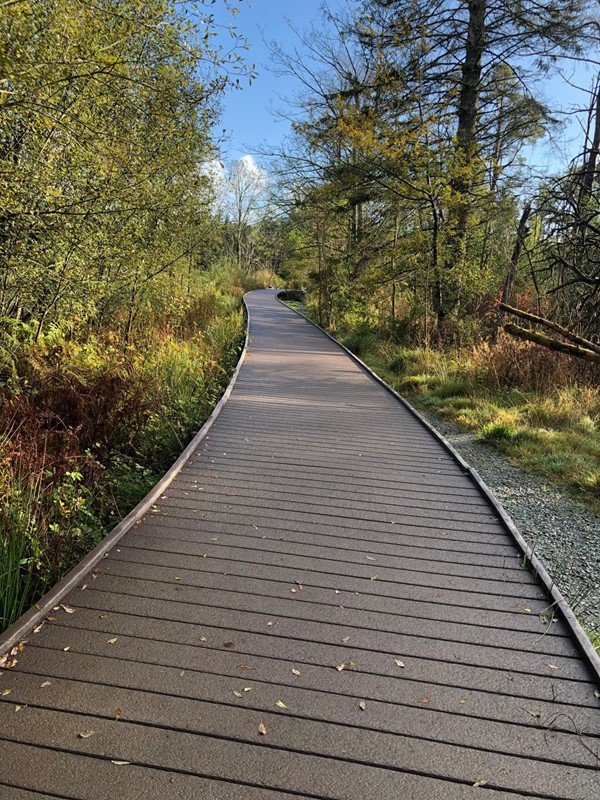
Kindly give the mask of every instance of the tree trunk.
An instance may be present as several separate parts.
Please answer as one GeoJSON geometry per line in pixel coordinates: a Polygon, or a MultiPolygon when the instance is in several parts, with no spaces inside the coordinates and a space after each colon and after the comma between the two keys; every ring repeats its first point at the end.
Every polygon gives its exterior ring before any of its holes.
{"type": "MultiPolygon", "coordinates": [[[[456,174],[451,183],[451,187],[455,193],[457,205],[454,215],[454,230],[450,237],[446,267],[446,271],[459,271],[465,262],[467,252],[467,238],[472,215],[471,204],[471,194],[474,184],[473,172],[477,153],[477,134],[478,104],[480,92],[483,55],[485,51],[485,19],[487,7],[487,0],[467,0],[469,18],[464,58],[461,69],[461,80],[457,118],[456,155],[456,174]]],[[[451,293],[439,286],[438,301],[441,305],[438,319],[441,323],[458,302],[459,284],[455,280],[455,290],[451,293]]]]}
{"type": "Polygon", "coordinates": [[[503,289],[501,303],[510,305],[513,301],[513,294],[514,284],[517,273],[517,269],[518,263],[526,237],[529,231],[527,223],[531,212],[531,204],[527,202],[524,208],[518,225],[515,245],[511,257],[503,289]]]}

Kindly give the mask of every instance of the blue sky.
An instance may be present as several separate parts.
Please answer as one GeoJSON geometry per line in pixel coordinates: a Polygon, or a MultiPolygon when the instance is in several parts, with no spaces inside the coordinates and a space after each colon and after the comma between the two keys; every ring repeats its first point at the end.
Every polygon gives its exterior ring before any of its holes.
{"type": "MultiPolygon", "coordinates": [[[[229,92],[224,99],[222,123],[219,127],[230,132],[229,141],[223,145],[223,160],[229,162],[251,152],[262,144],[277,145],[288,131],[288,123],[272,114],[274,110],[285,108],[284,98],[292,96],[298,88],[293,78],[275,76],[269,69],[270,57],[267,42],[275,40],[286,49],[292,48],[296,40],[286,20],[301,31],[307,29],[313,21],[318,21],[321,0],[252,0],[249,4],[240,0],[241,7],[235,23],[240,33],[247,37],[250,49],[245,55],[248,61],[256,64],[258,76],[251,86],[245,84],[242,90],[229,92]]],[[[548,100],[553,108],[562,107],[567,125],[563,133],[556,132],[551,140],[526,151],[527,159],[538,172],[563,167],[578,150],[581,139],[581,130],[574,116],[568,113],[574,106],[585,104],[586,98],[560,78],[554,77],[540,82],[537,88],[543,99],[548,100]]],[[[593,73],[590,67],[580,66],[569,76],[576,84],[586,87],[591,85],[593,73]]],[[[329,0],[329,6],[335,9],[346,5],[346,0],[329,0]]],[[[216,11],[218,20],[230,20],[215,9],[210,9],[216,11]]]]}
{"type": "MultiPolygon", "coordinates": [[[[242,3],[235,23],[239,32],[247,37],[250,49],[245,55],[248,61],[255,64],[259,75],[250,87],[246,83],[241,91],[230,91],[222,103],[224,110],[221,127],[233,132],[229,142],[223,146],[223,155],[226,161],[239,158],[264,142],[275,145],[282,140],[289,128],[285,120],[275,118],[271,111],[284,108],[285,104],[279,97],[292,96],[297,87],[294,80],[275,76],[269,71],[270,55],[266,42],[274,40],[286,46],[292,46],[295,38],[285,19],[301,31],[309,28],[311,22],[319,19],[320,0],[251,0],[250,5],[242,3]]],[[[331,8],[339,7],[346,3],[341,2],[330,2],[331,8]]]]}

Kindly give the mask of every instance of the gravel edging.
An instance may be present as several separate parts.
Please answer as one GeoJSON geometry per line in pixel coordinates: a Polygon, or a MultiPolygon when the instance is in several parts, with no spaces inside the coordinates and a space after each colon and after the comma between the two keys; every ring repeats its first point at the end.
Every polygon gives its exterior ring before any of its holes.
{"type": "Polygon", "coordinates": [[[499,500],[545,567],[582,624],[589,630],[600,634],[600,520],[558,487],[509,463],[506,457],[486,444],[478,441],[474,434],[417,406],[420,414],[441,433],[469,464],[474,467],[499,500]]]}

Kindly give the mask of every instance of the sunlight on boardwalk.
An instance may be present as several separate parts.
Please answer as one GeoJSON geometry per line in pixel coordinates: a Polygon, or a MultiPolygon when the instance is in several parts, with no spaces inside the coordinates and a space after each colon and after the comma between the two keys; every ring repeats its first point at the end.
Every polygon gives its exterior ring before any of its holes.
{"type": "Polygon", "coordinates": [[[599,800],[600,712],[593,675],[564,622],[545,623],[545,594],[519,563],[516,547],[479,490],[422,425],[315,328],[276,301],[272,291],[250,295],[250,350],[233,392],[211,432],[153,510],[115,548],[83,586],[71,592],[61,607],[37,634],[31,634],[15,668],[1,675],[0,800],[144,798],[276,800],[295,796],[341,800],[376,800],[533,797],[599,800]]]}

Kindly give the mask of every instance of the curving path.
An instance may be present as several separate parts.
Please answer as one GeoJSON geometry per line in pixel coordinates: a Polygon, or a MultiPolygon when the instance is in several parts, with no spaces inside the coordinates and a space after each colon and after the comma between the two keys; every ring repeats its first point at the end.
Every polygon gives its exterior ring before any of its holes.
{"type": "Polygon", "coordinates": [[[281,800],[299,797],[333,800],[452,800],[475,797],[503,800],[519,797],[599,800],[600,707],[594,670],[565,621],[549,621],[547,593],[521,565],[515,542],[473,480],[421,423],[322,333],[265,291],[249,295],[250,346],[234,389],[212,429],[155,506],[68,595],[17,655],[18,664],[0,675],[0,800],[78,799],[83,800],[281,800]]]}

